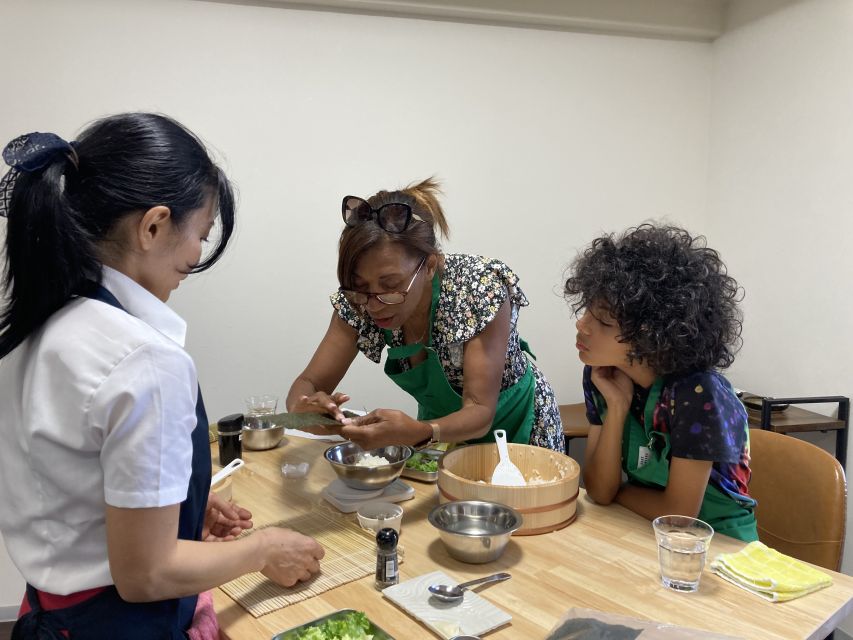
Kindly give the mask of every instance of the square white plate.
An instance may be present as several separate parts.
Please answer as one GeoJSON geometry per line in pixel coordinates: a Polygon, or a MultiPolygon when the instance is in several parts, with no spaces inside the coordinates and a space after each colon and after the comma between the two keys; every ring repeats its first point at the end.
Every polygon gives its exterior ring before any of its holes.
{"type": "MultiPolygon", "coordinates": [[[[441,638],[448,639],[456,635],[482,635],[511,621],[511,616],[471,590],[466,590],[460,603],[442,603],[431,597],[427,587],[432,584],[446,584],[453,585],[465,581],[451,578],[441,571],[437,571],[417,577],[387,588],[382,591],[382,595],[423,623],[441,638]]],[[[488,588],[500,588],[499,584],[488,588]]]]}

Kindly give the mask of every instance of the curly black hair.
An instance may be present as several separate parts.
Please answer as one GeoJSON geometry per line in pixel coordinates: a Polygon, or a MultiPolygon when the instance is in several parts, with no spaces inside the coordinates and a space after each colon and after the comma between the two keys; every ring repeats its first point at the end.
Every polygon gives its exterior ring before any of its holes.
{"type": "Polygon", "coordinates": [[[563,291],[576,314],[597,303],[606,306],[620,326],[622,341],[631,345],[629,358],[643,363],[660,375],[681,375],[696,371],[725,368],[731,365],[741,345],[742,315],[738,305],[744,293],[734,278],[730,277],[717,251],[708,248],[704,236],[692,237],[688,231],[678,227],[643,224],[620,235],[610,234],[598,237],[573,263],[563,291]]]}

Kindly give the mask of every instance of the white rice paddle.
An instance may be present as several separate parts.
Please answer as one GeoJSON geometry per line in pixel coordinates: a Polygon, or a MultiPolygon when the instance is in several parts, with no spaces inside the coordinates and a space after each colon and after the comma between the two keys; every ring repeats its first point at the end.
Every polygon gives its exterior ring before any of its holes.
{"type": "Polygon", "coordinates": [[[494,433],[500,459],[495,469],[491,478],[491,484],[509,486],[525,486],[526,482],[523,475],[517,466],[511,462],[508,449],[505,430],[497,429],[494,433]]]}
{"type": "Polygon", "coordinates": [[[211,482],[211,486],[215,485],[226,478],[238,469],[244,465],[244,461],[240,458],[236,458],[220,471],[213,476],[211,482]]]}

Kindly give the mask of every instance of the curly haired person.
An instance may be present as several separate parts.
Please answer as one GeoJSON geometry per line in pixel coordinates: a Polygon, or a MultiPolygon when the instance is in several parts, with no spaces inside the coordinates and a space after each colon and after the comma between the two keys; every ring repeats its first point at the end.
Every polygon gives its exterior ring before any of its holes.
{"type": "Polygon", "coordinates": [[[591,428],[584,461],[583,478],[588,495],[599,504],[618,503],[649,519],[668,514],[695,516],[711,524],[717,532],[747,541],[757,540],[754,501],[749,495],[749,439],[746,412],[727,379],[718,371],[731,365],[739,346],[742,323],[738,305],[742,289],[728,273],[718,253],[705,245],[705,240],[677,227],[645,224],[620,234],[607,234],[596,239],[573,263],[563,291],[577,314],[577,348],[584,367],[583,388],[591,428]]]}

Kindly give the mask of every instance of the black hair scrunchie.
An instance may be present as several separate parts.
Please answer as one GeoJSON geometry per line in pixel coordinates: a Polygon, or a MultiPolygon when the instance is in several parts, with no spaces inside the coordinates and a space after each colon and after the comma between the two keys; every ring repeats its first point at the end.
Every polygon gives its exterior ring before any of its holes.
{"type": "Polygon", "coordinates": [[[0,217],[8,217],[8,213],[16,179],[20,172],[32,172],[45,168],[61,155],[69,159],[77,167],[77,155],[72,143],[66,141],[56,134],[50,133],[33,132],[19,136],[8,143],[2,153],[3,159],[11,168],[0,181],[0,217]]]}

